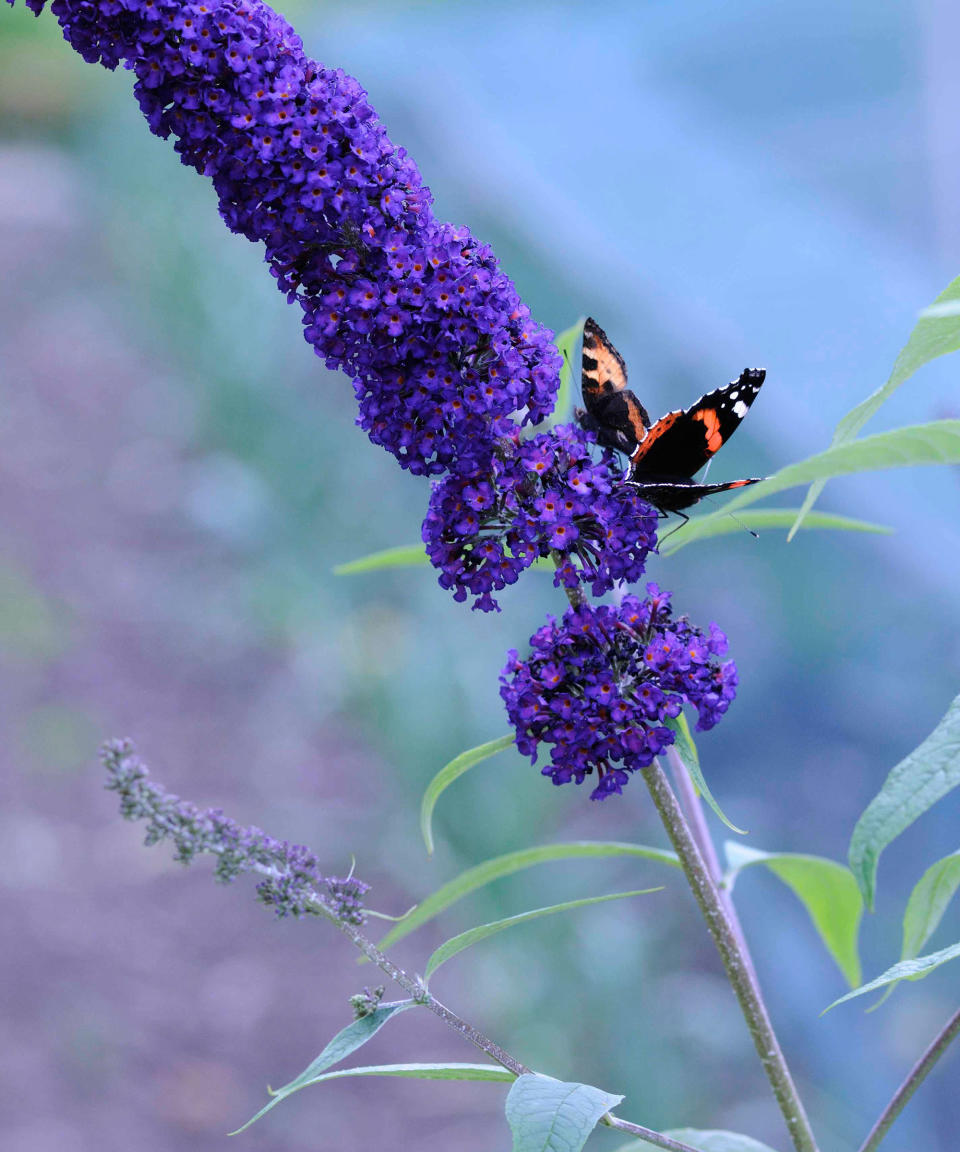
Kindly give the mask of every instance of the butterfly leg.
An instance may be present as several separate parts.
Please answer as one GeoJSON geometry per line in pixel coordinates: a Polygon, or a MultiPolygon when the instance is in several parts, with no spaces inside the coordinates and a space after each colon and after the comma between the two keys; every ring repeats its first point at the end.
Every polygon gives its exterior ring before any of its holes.
{"type": "MultiPolygon", "coordinates": [[[[665,535],[658,540],[658,546],[663,544],[665,541],[686,523],[691,519],[685,512],[678,510],[674,510],[676,514],[681,518],[681,523],[678,524],[665,535]]],[[[661,517],[665,518],[670,514],[658,509],[661,517]]]]}

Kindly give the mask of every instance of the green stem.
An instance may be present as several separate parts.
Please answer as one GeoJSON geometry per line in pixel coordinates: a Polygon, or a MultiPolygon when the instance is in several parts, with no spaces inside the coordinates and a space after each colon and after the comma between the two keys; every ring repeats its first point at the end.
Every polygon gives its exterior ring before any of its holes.
{"type": "Polygon", "coordinates": [[[745,955],[717,886],[696,844],[676,798],[659,763],[655,761],[642,771],[651,795],[720,955],[729,980],[735,992],[762,1065],[767,1076],[797,1152],[818,1152],[815,1138],[800,1097],[782,1052],[749,960],[745,955]]]}
{"type": "Polygon", "coordinates": [[[716,886],[729,918],[742,955],[754,981],[757,977],[753,962],[733,900],[731,890],[722,883],[723,873],[705,817],[702,801],[696,790],[689,772],[676,750],[676,746],[670,746],[665,754],[670,765],[679,796],[681,807],[689,823],[692,835],[716,886]]]}
{"type": "Polygon", "coordinates": [[[875,1152],[891,1126],[912,1096],[954,1039],[960,1034],[960,1010],[958,1010],[941,1030],[911,1070],[880,1116],[861,1147],[860,1152],[875,1152]]]}
{"type": "MultiPolygon", "coordinates": [[[[315,911],[330,921],[373,963],[389,976],[418,1003],[432,1012],[467,1040],[517,1076],[529,1074],[531,1070],[478,1030],[439,1001],[425,987],[419,979],[411,976],[392,961],[369,940],[356,925],[339,917],[321,896],[317,895],[314,900],[315,911]]],[[[698,1152],[694,1148],[651,1129],[621,1119],[608,1112],[601,1120],[604,1125],[634,1135],[667,1152],[698,1152]]]]}

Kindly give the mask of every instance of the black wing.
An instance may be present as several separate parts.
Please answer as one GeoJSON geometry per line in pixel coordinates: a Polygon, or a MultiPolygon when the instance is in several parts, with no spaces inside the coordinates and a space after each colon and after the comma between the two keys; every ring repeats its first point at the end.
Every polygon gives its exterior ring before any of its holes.
{"type": "Polygon", "coordinates": [[[742,421],[757,395],[765,377],[765,370],[745,370],[738,380],[704,395],[690,408],[669,413],[654,424],[631,457],[632,469],[631,478],[641,481],[643,477],[678,478],[691,478],[727,441],[742,421]]]}

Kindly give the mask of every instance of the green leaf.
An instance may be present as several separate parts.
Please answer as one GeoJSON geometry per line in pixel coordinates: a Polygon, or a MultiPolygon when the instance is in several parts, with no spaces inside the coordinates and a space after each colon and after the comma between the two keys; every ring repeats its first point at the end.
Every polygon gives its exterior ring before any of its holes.
{"type": "Polygon", "coordinates": [[[618,856],[636,856],[679,867],[678,857],[670,851],[630,843],[612,842],[575,841],[527,848],[490,859],[462,873],[430,895],[380,940],[377,947],[384,949],[431,920],[464,897],[494,881],[538,864],[560,860],[586,858],[604,858],[618,856]]]}
{"type": "MultiPolygon", "coordinates": [[[[775,1152],[769,1146],[744,1135],[722,1130],[701,1130],[685,1128],[667,1130],[663,1134],[703,1152],[775,1152]]],[[[615,1152],[645,1152],[649,1149],[660,1150],[646,1140],[635,1140],[618,1148],[615,1152]]]]}
{"type": "Polygon", "coordinates": [[[439,797],[451,783],[475,765],[514,744],[516,738],[512,732],[496,739],[463,752],[444,766],[429,783],[422,799],[420,817],[420,827],[428,854],[432,855],[434,848],[432,832],[432,813],[439,797]]]}
{"type": "Polygon", "coordinates": [[[698,518],[698,523],[720,519],[767,496],[789,488],[836,476],[900,467],[959,463],[960,459],[960,420],[940,420],[921,425],[908,426],[835,446],[782,469],[762,482],[742,489],[717,512],[698,518]]]}
{"type": "MultiPolygon", "coordinates": [[[[798,518],[799,510],[787,508],[774,509],[754,509],[744,512],[736,517],[724,516],[715,519],[712,514],[692,517],[670,535],[669,541],[659,550],[661,556],[669,556],[688,544],[714,537],[738,532],[745,528],[758,531],[787,527],[798,518]]],[[[866,521],[827,513],[813,513],[803,522],[806,529],[828,529],[883,534],[890,534],[893,529],[866,521]]]]}
{"type": "Polygon", "coordinates": [[[901,980],[920,980],[941,965],[960,956],[960,942],[936,952],[920,957],[901,961],[891,967],[879,977],[834,1001],[825,1011],[829,1011],[839,1004],[901,980]]]}
{"type": "Polygon", "coordinates": [[[945,911],[960,885],[960,850],[943,858],[928,869],[912,891],[904,916],[903,927],[902,960],[916,957],[940,924],[945,911]]]}
{"type": "Polygon", "coordinates": [[[882,850],[919,817],[960,783],[960,695],[954,699],[940,724],[920,746],[892,769],[878,794],[868,806],[856,824],[849,849],[849,862],[869,908],[873,909],[878,861],[882,850]]]}
{"type": "Polygon", "coordinates": [[[316,1081],[325,1070],[348,1056],[364,1044],[396,1014],[414,1006],[413,999],[389,1004],[381,1004],[367,1015],[356,1020],[339,1032],[326,1046],[316,1059],[299,1075],[283,1087],[270,1095],[274,1097],[236,1132],[242,1132],[287,1097],[316,1081]]]}
{"type": "Polygon", "coordinates": [[[664,724],[676,733],[676,742],[674,746],[694,782],[697,789],[720,820],[731,830],[744,836],[746,832],[735,825],[726,817],[711,792],[702,773],[696,748],[685,717],[682,713],[675,719],[665,717],[664,724]]]}
{"type": "Polygon", "coordinates": [[[429,559],[422,544],[392,547],[337,566],[333,570],[334,575],[348,575],[388,569],[429,566],[429,559]]]}
{"type": "MultiPolygon", "coordinates": [[[[916,957],[937,928],[960,883],[960,850],[938,861],[928,869],[914,887],[904,913],[901,959],[910,959],[916,957]]],[[[896,987],[896,983],[888,986],[883,996],[868,1011],[876,1010],[892,993],[896,987]]]]}
{"type": "Polygon", "coordinates": [[[508,1095],[506,1103],[506,1116],[513,1134],[513,1152],[579,1152],[601,1118],[623,1100],[623,1096],[608,1093],[589,1085],[559,1081],[532,1072],[517,1078],[508,1095]]]}
{"type": "MultiPolygon", "coordinates": [[[[936,299],[932,305],[920,313],[919,319],[906,344],[898,356],[888,381],[844,416],[834,432],[832,446],[849,442],[880,406],[908,379],[922,366],[934,359],[960,349],[960,277],[956,277],[936,299]]],[[[792,538],[822,490],[826,480],[819,480],[813,484],[805,499],[788,539],[792,538]]]]}
{"type": "Polygon", "coordinates": [[[608,894],[580,899],[532,910],[503,919],[474,927],[448,940],[433,952],[427,962],[424,976],[426,980],[444,963],[474,944],[511,927],[543,917],[592,905],[660,891],[662,887],[608,894]]]}
{"type": "Polygon", "coordinates": [[[559,374],[559,386],[556,401],[552,413],[543,423],[544,427],[549,428],[569,420],[574,406],[573,399],[573,359],[575,347],[581,337],[585,318],[582,318],[558,335],[554,341],[563,358],[559,374]]]}
{"type": "Polygon", "coordinates": [[[726,842],[725,847],[729,870],[724,879],[731,890],[739,872],[754,864],[763,864],[791,889],[804,906],[823,942],[851,987],[855,987],[862,978],[858,949],[858,935],[863,909],[860,893],[852,873],[839,862],[817,856],[787,853],[769,853],[746,847],[735,842],[726,842]]]}

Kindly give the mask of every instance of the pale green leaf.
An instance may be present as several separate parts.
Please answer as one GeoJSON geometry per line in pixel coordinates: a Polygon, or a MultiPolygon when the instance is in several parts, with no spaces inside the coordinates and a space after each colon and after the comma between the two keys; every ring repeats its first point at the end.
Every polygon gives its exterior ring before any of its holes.
{"type": "Polygon", "coordinates": [[[462,873],[433,893],[418,905],[379,942],[378,946],[383,950],[437,916],[459,900],[494,881],[538,864],[560,860],[625,856],[641,857],[679,868],[679,862],[675,854],[669,851],[636,844],[608,841],[577,841],[536,846],[519,850],[488,860],[462,873]]]}
{"type": "MultiPolygon", "coordinates": [[[[936,299],[934,303],[920,313],[918,321],[906,344],[899,354],[887,382],[844,416],[838,424],[833,437],[832,446],[850,442],[876,410],[907,380],[921,367],[936,358],[960,349],[960,277],[956,277],[936,299]]],[[[826,480],[822,479],[815,482],[808,493],[788,538],[791,539],[821,492],[826,480]]]]}
{"type": "Polygon", "coordinates": [[[878,795],[873,799],[856,824],[849,849],[849,862],[869,908],[873,908],[877,868],[881,852],[921,815],[960,784],[960,695],[954,699],[940,724],[922,744],[891,770],[878,795]]]}
{"type": "Polygon", "coordinates": [[[513,1152],[579,1152],[601,1118],[623,1100],[623,1096],[608,1093],[589,1085],[559,1081],[532,1072],[517,1078],[507,1097],[506,1116],[513,1135],[513,1152]]]}
{"type": "Polygon", "coordinates": [[[439,797],[448,786],[472,767],[514,744],[515,738],[514,733],[510,733],[461,753],[442,768],[429,783],[422,799],[420,817],[420,827],[428,854],[432,855],[434,848],[432,832],[432,813],[439,797]]]}
{"type": "Polygon", "coordinates": [[[344,1059],[372,1038],[387,1021],[400,1012],[414,1006],[413,1000],[381,1004],[367,1015],[355,1020],[336,1035],[326,1046],[316,1059],[298,1076],[275,1092],[270,1093],[274,1097],[237,1131],[242,1132],[286,1098],[316,1080],[326,1069],[344,1059]]]}
{"type": "Polygon", "coordinates": [[[558,335],[554,341],[563,358],[559,374],[559,387],[553,411],[542,425],[549,428],[569,420],[574,406],[573,369],[573,360],[575,347],[581,336],[585,321],[583,317],[558,335]]]}
{"type": "Polygon", "coordinates": [[[424,567],[430,564],[423,544],[397,546],[380,551],[337,566],[333,570],[334,575],[348,575],[390,569],[410,567],[424,567]]]}
{"type": "Polygon", "coordinates": [[[661,887],[602,895],[570,901],[532,910],[493,922],[477,926],[448,940],[433,952],[426,964],[425,975],[426,980],[443,964],[474,944],[509,928],[540,918],[592,905],[660,891],[661,887]]]}
{"type": "Polygon", "coordinates": [[[836,476],[901,467],[960,463],[960,420],[943,420],[896,429],[835,446],[799,462],[788,466],[759,483],[742,489],[718,511],[697,519],[699,523],[724,517],[765,497],[789,488],[836,476]]]}
{"type": "MultiPolygon", "coordinates": [[[[429,567],[430,561],[422,544],[395,546],[337,566],[333,570],[334,575],[350,575],[383,570],[416,567],[429,567]]],[[[535,560],[529,570],[552,571],[556,568],[550,559],[541,557],[535,560]]]]}
{"type": "Polygon", "coordinates": [[[927,870],[912,891],[904,916],[903,929],[902,960],[916,957],[938,927],[947,908],[960,884],[960,850],[938,861],[927,870]]]}
{"type": "MultiPolygon", "coordinates": [[[[960,883],[960,850],[938,861],[928,869],[914,887],[904,913],[901,959],[910,959],[916,957],[937,928],[960,883]]],[[[869,1011],[876,1010],[892,993],[897,986],[895,982],[888,986],[884,994],[869,1011]]]]}
{"type": "MultiPolygon", "coordinates": [[[[685,1128],[667,1130],[663,1134],[702,1152],[775,1152],[770,1147],[748,1136],[724,1130],[701,1130],[685,1128]]],[[[615,1152],[645,1152],[656,1149],[656,1152],[662,1151],[645,1140],[634,1140],[619,1147],[615,1152]]]]}
{"type": "Polygon", "coordinates": [[[739,872],[751,865],[762,864],[791,889],[804,906],[824,944],[852,988],[862,979],[858,948],[858,933],[863,910],[863,903],[855,880],[850,870],[838,862],[817,856],[787,853],[770,853],[747,847],[735,842],[727,842],[725,848],[729,869],[724,882],[731,890],[739,872]]]}
{"type": "Polygon", "coordinates": [[[721,821],[731,830],[739,834],[747,833],[735,825],[727,818],[712,794],[702,773],[696,748],[685,717],[682,713],[675,719],[668,717],[662,722],[676,733],[675,748],[691,777],[698,791],[721,821]]]}
{"type": "MultiPolygon", "coordinates": [[[[740,532],[744,529],[760,531],[788,527],[798,518],[799,509],[780,508],[776,509],[754,509],[746,510],[736,516],[722,516],[716,519],[712,514],[692,517],[673,532],[666,543],[659,550],[661,555],[668,556],[689,544],[717,536],[740,532]]],[[[881,534],[889,534],[893,529],[870,522],[838,515],[818,512],[808,516],[804,522],[804,528],[811,529],[837,530],[881,534]]]]}
{"type": "Polygon", "coordinates": [[[839,1004],[902,980],[920,980],[941,965],[960,956],[960,942],[934,953],[898,962],[877,978],[834,1001],[825,1011],[828,1011],[839,1004]]]}

